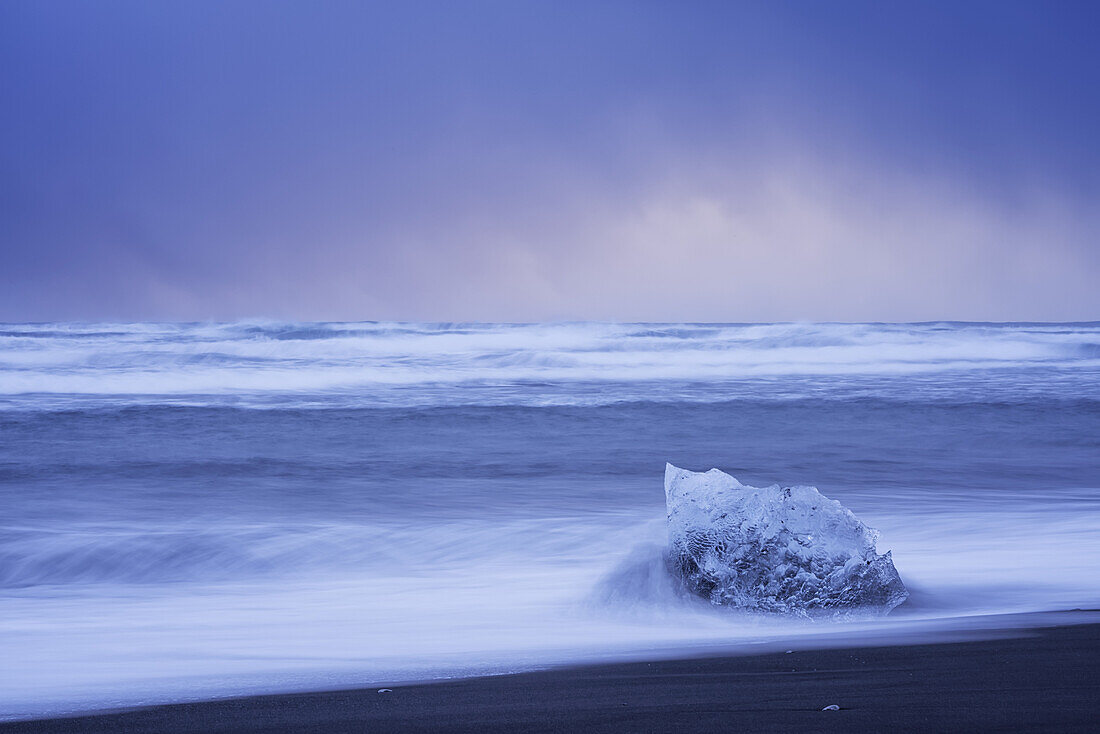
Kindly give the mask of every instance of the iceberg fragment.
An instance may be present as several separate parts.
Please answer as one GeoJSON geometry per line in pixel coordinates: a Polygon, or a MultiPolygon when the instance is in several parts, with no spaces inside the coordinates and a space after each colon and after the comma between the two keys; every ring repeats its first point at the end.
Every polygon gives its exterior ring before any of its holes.
{"type": "Polygon", "coordinates": [[[666,560],[670,571],[692,592],[716,604],[753,611],[808,616],[872,613],[885,614],[909,597],[888,553],[878,556],[875,546],[877,535],[837,501],[824,497],[816,488],[807,486],[757,488],[741,484],[735,478],[716,469],[703,473],[692,472],[667,464],[665,478],[669,542],[666,560]]]}

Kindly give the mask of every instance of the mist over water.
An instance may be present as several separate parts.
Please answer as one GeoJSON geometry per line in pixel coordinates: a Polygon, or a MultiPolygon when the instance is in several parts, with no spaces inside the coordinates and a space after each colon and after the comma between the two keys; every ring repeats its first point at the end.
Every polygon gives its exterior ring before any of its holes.
{"type": "Polygon", "coordinates": [[[980,628],[977,615],[1097,607],[1100,596],[1100,324],[571,324],[541,325],[243,322],[228,324],[0,324],[0,647],[23,664],[0,671],[0,716],[262,691],[339,686],[516,670],[549,664],[786,644],[792,639],[915,639],[935,631],[980,628]],[[676,594],[662,563],[665,461],[698,470],[720,467],[747,484],[813,484],[880,532],[878,551],[888,551],[913,596],[886,619],[813,624],[739,615],[676,594]]]}

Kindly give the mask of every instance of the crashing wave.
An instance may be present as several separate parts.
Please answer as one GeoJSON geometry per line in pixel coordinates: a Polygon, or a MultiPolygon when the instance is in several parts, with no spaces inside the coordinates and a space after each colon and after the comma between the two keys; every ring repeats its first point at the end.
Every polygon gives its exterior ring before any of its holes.
{"type": "Polygon", "coordinates": [[[667,465],[665,479],[669,541],[667,565],[688,590],[716,604],[753,611],[808,616],[872,613],[885,614],[909,597],[888,553],[878,556],[875,546],[877,535],[837,501],[824,497],[816,488],[807,486],[754,488],[716,469],[702,474],[667,465]]]}

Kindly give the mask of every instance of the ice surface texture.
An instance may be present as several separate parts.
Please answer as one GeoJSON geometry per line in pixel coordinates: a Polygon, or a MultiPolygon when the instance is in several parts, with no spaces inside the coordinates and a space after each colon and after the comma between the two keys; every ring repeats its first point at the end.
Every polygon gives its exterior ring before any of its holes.
{"type": "Polygon", "coordinates": [[[845,616],[856,612],[885,614],[909,597],[888,553],[878,556],[875,546],[877,535],[837,501],[824,497],[816,488],[807,486],[755,488],[741,484],[735,478],[716,469],[702,474],[666,465],[665,484],[669,537],[668,566],[689,590],[715,603],[753,611],[807,616],[845,616]]]}

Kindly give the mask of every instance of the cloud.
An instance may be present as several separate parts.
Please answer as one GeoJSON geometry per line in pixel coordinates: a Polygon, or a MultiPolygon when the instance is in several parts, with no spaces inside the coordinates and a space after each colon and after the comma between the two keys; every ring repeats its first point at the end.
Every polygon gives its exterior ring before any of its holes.
{"type": "Polygon", "coordinates": [[[407,6],[334,5],[322,14],[303,4],[213,6],[200,14],[187,5],[6,6],[0,77],[17,113],[0,120],[0,319],[229,319],[242,317],[459,320],[625,319],[742,320],[807,319],[1089,319],[1098,313],[1098,166],[1095,46],[1085,10],[967,5],[948,14],[933,6],[724,4],[675,7],[608,4],[582,17],[559,5],[500,4],[474,12],[444,3],[407,6]]]}
{"type": "Polygon", "coordinates": [[[794,142],[775,154],[721,163],[702,154],[664,169],[625,198],[612,189],[587,188],[583,197],[568,196],[554,217],[518,217],[503,209],[495,219],[394,238],[390,247],[403,254],[394,265],[390,283],[371,304],[391,316],[413,312],[417,318],[496,319],[504,312],[514,319],[716,320],[721,321],[794,320],[1080,319],[1096,313],[1100,303],[1094,284],[1100,262],[1092,242],[1099,229],[1095,214],[1068,195],[1037,187],[1002,201],[953,178],[886,168],[847,151],[832,158],[809,154],[792,155],[794,142]]]}

